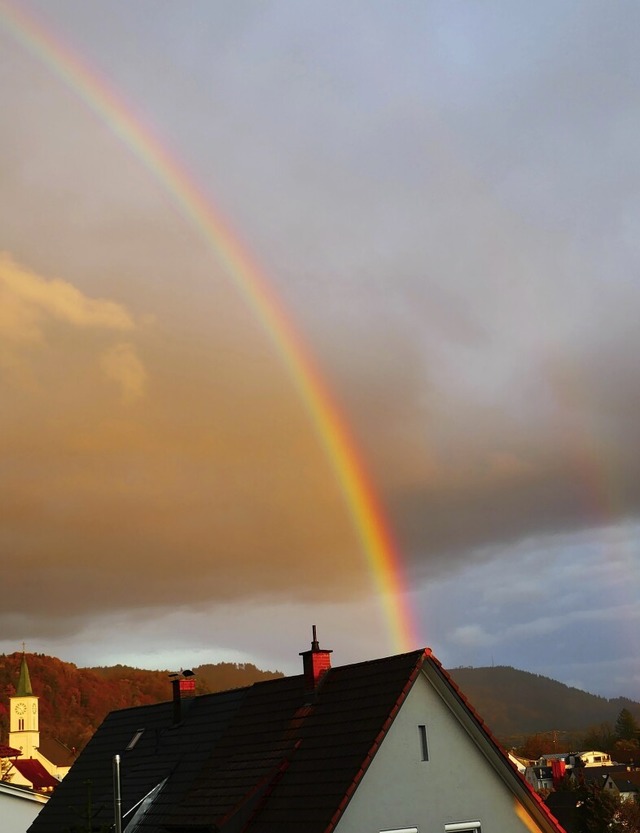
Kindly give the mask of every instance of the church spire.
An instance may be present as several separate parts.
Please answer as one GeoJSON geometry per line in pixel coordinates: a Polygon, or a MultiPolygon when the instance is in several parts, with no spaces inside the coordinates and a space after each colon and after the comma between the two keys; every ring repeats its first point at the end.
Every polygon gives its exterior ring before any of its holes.
{"type": "Polygon", "coordinates": [[[23,653],[21,667],[16,693],[17,697],[29,696],[33,695],[29,672],[25,654],[23,653]]]}

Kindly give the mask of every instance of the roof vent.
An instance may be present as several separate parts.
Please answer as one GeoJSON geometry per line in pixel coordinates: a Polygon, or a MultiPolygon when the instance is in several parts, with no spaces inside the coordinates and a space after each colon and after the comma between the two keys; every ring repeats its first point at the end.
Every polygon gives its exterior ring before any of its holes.
{"type": "Polygon", "coordinates": [[[315,691],[321,679],[324,675],[331,667],[330,655],[333,651],[320,649],[317,638],[316,625],[312,625],[312,638],[311,649],[300,653],[303,658],[303,668],[305,679],[305,687],[307,691],[315,691]]]}

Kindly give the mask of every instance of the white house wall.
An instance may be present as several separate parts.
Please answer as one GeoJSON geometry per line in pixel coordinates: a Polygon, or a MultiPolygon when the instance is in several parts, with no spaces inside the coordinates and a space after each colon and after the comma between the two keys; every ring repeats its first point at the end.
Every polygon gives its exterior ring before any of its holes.
{"type": "Polygon", "coordinates": [[[336,828],[336,833],[376,833],[380,831],[417,828],[420,833],[444,833],[446,824],[469,821],[480,821],[482,833],[533,833],[539,829],[528,816],[523,820],[523,813],[511,792],[443,701],[428,679],[421,673],[409,694],[336,828]],[[421,759],[419,724],[426,725],[429,758],[426,762],[421,759]]]}
{"type": "Polygon", "coordinates": [[[22,791],[6,783],[0,783],[0,830],[4,833],[25,833],[48,799],[43,796],[22,791]]]}

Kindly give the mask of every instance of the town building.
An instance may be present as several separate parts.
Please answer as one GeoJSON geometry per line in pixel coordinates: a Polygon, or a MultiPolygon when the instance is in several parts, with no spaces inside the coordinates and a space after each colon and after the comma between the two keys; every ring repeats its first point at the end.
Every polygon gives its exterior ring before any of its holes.
{"type": "Polygon", "coordinates": [[[5,776],[14,786],[24,786],[41,791],[52,790],[67,773],[72,762],[71,752],[61,744],[50,738],[41,738],[39,723],[39,699],[33,691],[26,657],[23,653],[18,681],[15,694],[9,698],[9,722],[8,745],[13,754],[3,755],[6,761],[5,776]]]}
{"type": "Polygon", "coordinates": [[[585,769],[589,769],[593,780],[597,780],[596,772],[606,769],[611,773],[616,769],[626,770],[626,766],[616,764],[606,752],[590,750],[581,752],[571,752],[549,753],[543,755],[534,763],[527,766],[524,773],[527,781],[537,791],[544,791],[557,788],[564,777],[575,777],[576,770],[583,773],[585,769]]]}

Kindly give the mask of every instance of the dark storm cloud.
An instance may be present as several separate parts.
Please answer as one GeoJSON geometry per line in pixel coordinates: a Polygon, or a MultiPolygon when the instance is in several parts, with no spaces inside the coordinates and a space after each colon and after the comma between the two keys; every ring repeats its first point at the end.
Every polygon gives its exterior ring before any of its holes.
{"type": "MultiPolygon", "coordinates": [[[[532,536],[558,548],[557,533],[576,534],[637,515],[639,507],[638,235],[637,89],[640,14],[635,3],[485,3],[239,3],[223,10],[204,2],[158,10],[157,4],[60,2],[33,4],[45,22],[121,93],[131,113],[156,134],[252,250],[302,334],[343,410],[418,583],[507,558],[508,547],[532,536]]],[[[46,291],[54,277],[76,289],[84,306],[100,299],[120,306],[132,323],[127,333],[85,331],[22,298],[15,318],[0,318],[11,338],[3,363],[4,549],[14,554],[7,575],[11,598],[29,598],[59,625],[104,611],[226,600],[363,593],[363,560],[336,480],[271,343],[212,250],[164,187],[79,99],[4,31],[0,67],[13,81],[2,90],[0,247],[46,291]],[[30,344],[15,342],[23,319],[37,328],[30,344]]]]}

